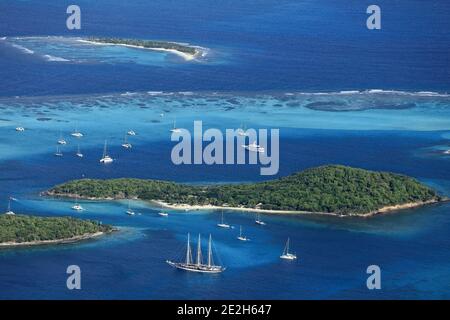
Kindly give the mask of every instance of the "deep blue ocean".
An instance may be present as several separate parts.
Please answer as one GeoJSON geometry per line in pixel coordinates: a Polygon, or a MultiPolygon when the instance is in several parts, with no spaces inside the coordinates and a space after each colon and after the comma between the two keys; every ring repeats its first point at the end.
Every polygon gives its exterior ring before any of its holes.
{"type": "Polygon", "coordinates": [[[0,1],[0,208],[6,209],[8,196],[18,199],[12,203],[15,212],[44,216],[71,216],[98,220],[119,227],[120,231],[98,240],[68,245],[0,250],[0,299],[411,299],[450,299],[450,204],[440,204],[366,219],[305,216],[264,215],[267,226],[257,226],[251,213],[225,212],[226,221],[236,227],[230,230],[219,229],[220,211],[169,211],[169,218],[158,217],[159,208],[145,202],[131,201],[137,216],[126,216],[127,202],[82,201],[84,213],[71,210],[74,201],[41,197],[38,193],[65,181],[82,177],[99,178],[138,177],[199,184],[249,182],[277,178],[317,165],[340,164],[409,175],[450,196],[450,156],[443,152],[450,149],[450,4],[446,1],[376,1],[382,9],[382,30],[370,31],[365,26],[367,1],[292,1],[288,0],[242,1],[78,1],[82,14],[82,30],[70,31],[65,27],[67,1],[0,1]],[[170,161],[171,143],[169,132],[175,119],[178,127],[192,129],[194,120],[202,120],[205,128],[237,128],[244,123],[249,128],[280,128],[280,172],[274,177],[261,176],[257,165],[175,165],[170,161]],[[202,233],[204,241],[211,232],[217,253],[228,270],[218,275],[191,274],[171,269],[164,261],[182,256],[188,231],[192,236],[202,233]],[[175,41],[207,48],[207,55],[197,61],[186,61],[172,54],[111,46],[96,46],[77,41],[85,36],[108,36],[175,41]],[[66,289],[66,267],[75,264],[82,269],[82,290],[66,289]],[[382,290],[366,289],[366,267],[379,264],[382,272],[382,290]],[[292,263],[278,259],[289,236],[299,259],[292,263]],[[107,167],[99,164],[105,138],[115,162],[107,167]],[[61,158],[54,157],[56,141],[61,135],[68,139],[61,158]],[[139,133],[129,139],[134,149],[126,151],[120,146],[129,128],[139,133]],[[251,241],[244,244],[236,240],[240,224],[251,241]],[[86,135],[79,140],[69,136],[75,127],[86,135]],[[85,158],[74,157],[78,144],[85,158]],[[26,127],[25,132],[15,132],[17,126],[26,127]]]}

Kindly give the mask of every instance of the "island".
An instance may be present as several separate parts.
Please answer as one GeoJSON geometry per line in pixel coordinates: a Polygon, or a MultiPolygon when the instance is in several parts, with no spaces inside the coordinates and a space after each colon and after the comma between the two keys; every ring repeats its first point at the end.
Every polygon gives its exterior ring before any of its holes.
{"type": "Polygon", "coordinates": [[[153,201],[167,207],[186,210],[199,209],[224,209],[273,213],[295,213],[324,214],[340,216],[368,216],[391,211],[415,207],[447,200],[427,186],[408,176],[386,172],[378,172],[338,165],[327,165],[309,169],[271,181],[240,184],[228,184],[203,186],[183,184],[165,181],[121,178],[106,180],[84,179],[67,182],[42,193],[46,196],[57,196],[95,200],[134,199],[153,201]]]}
{"type": "Polygon", "coordinates": [[[17,215],[0,215],[0,248],[14,247],[19,246],[30,246],[69,243],[95,238],[113,231],[113,227],[109,225],[104,225],[96,221],[76,219],[69,217],[42,217],[27,215],[15,214],[17,215]]]}
{"type": "Polygon", "coordinates": [[[79,41],[87,43],[105,45],[118,45],[130,47],[135,48],[146,49],[171,52],[180,56],[186,60],[193,60],[203,55],[203,51],[201,47],[187,45],[174,42],[135,39],[115,38],[92,37],[85,39],[80,39],[79,41]]]}

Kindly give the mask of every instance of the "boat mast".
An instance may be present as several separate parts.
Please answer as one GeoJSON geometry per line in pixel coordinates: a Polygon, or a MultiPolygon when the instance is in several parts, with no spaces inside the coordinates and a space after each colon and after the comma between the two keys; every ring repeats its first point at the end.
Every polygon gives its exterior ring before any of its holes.
{"type": "Polygon", "coordinates": [[[107,140],[105,140],[103,154],[103,159],[106,155],[107,153],[107,140]]]}
{"type": "Polygon", "coordinates": [[[286,245],[286,254],[289,254],[289,244],[290,240],[288,237],[286,245]]]}
{"type": "Polygon", "coordinates": [[[212,257],[212,238],[210,233],[209,237],[208,250],[208,267],[212,266],[211,265],[212,257]]]}
{"type": "Polygon", "coordinates": [[[190,256],[190,234],[188,233],[187,249],[186,256],[186,264],[190,264],[191,261],[190,256]]]}
{"type": "Polygon", "coordinates": [[[201,256],[201,236],[199,233],[198,239],[197,256],[197,265],[201,265],[202,261],[201,256]]]}

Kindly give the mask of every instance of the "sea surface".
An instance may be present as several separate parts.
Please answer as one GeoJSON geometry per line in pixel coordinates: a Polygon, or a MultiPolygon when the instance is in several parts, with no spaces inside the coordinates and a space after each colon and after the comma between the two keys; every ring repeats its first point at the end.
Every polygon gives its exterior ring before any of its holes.
{"type": "Polygon", "coordinates": [[[82,30],[69,32],[65,27],[66,5],[45,0],[19,1],[0,1],[0,206],[6,210],[8,197],[13,196],[12,209],[17,212],[41,216],[70,216],[97,220],[119,227],[119,231],[100,239],[76,244],[0,250],[0,299],[450,299],[450,205],[446,203],[374,217],[369,219],[308,216],[262,215],[265,226],[256,225],[253,213],[224,211],[225,220],[235,228],[228,230],[217,228],[222,213],[215,211],[168,211],[168,218],[156,215],[162,209],[141,201],[130,201],[136,216],[127,216],[127,201],[80,201],[86,210],[82,213],[71,211],[72,200],[41,197],[39,193],[70,179],[136,177],[199,184],[250,182],[273,179],[312,167],[327,164],[340,164],[409,175],[450,197],[450,156],[443,153],[450,148],[449,3],[445,1],[377,1],[383,11],[382,31],[368,31],[365,25],[367,3],[359,1],[226,1],[212,4],[205,0],[173,1],[77,1],[82,11],[82,30]],[[258,165],[173,165],[170,156],[173,145],[169,131],[176,120],[176,126],[192,130],[195,120],[202,120],[204,128],[236,129],[245,124],[247,128],[280,130],[280,170],[276,176],[260,176],[258,165]],[[177,41],[205,48],[206,55],[196,61],[185,61],[174,54],[114,46],[97,46],[79,42],[80,38],[93,35],[177,41]],[[222,274],[206,275],[177,271],[166,264],[165,260],[183,258],[188,232],[195,243],[200,232],[205,250],[207,237],[212,234],[216,261],[228,267],[222,274]],[[66,267],[77,264],[82,270],[82,290],[66,289],[66,267]],[[381,267],[382,290],[368,290],[366,268],[374,264],[381,267]],[[291,263],[279,259],[288,236],[299,259],[291,263]],[[106,166],[99,163],[105,139],[114,163],[106,166]],[[56,141],[62,136],[69,142],[62,147],[63,157],[55,157],[56,141]],[[120,146],[131,128],[138,134],[127,139],[134,147],[127,151],[120,146]],[[249,243],[236,240],[241,225],[249,243]],[[85,134],[80,140],[69,136],[76,129],[85,134]],[[82,159],[75,157],[78,146],[84,155],[82,159]],[[24,132],[15,132],[17,125],[27,128],[24,132]]]}

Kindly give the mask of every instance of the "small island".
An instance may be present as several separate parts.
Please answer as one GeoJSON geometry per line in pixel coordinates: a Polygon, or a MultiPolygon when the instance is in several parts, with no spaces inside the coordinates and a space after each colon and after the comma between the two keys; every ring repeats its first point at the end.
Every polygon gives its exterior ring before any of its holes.
{"type": "Polygon", "coordinates": [[[256,183],[197,186],[164,181],[135,179],[120,179],[102,180],[88,179],[76,180],[59,185],[43,193],[48,196],[76,197],[88,199],[137,199],[153,201],[165,206],[177,209],[223,209],[275,213],[297,213],[324,214],[342,216],[369,216],[381,213],[420,206],[447,200],[437,194],[434,190],[407,176],[386,172],[378,172],[338,165],[329,165],[309,169],[276,180],[256,183]]]}
{"type": "Polygon", "coordinates": [[[115,38],[89,37],[91,38],[82,39],[78,41],[94,44],[113,45],[118,45],[130,47],[135,48],[146,49],[171,52],[180,56],[186,60],[193,60],[201,56],[203,52],[200,47],[197,47],[173,42],[146,40],[135,39],[115,38]]]}
{"type": "Polygon", "coordinates": [[[113,227],[109,225],[104,225],[94,221],[77,219],[69,217],[41,217],[26,215],[0,215],[0,248],[14,247],[19,246],[28,246],[71,243],[94,238],[113,231],[113,227]]]}

